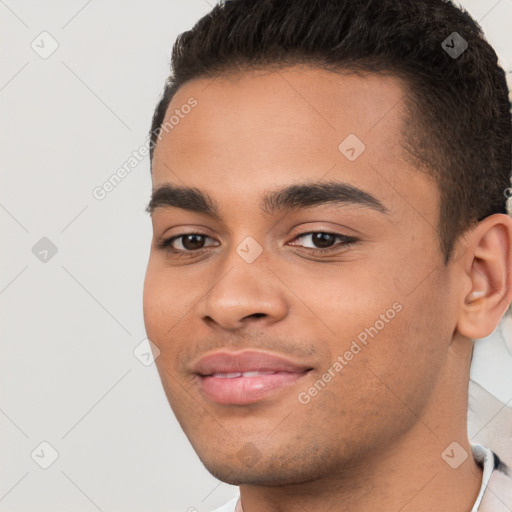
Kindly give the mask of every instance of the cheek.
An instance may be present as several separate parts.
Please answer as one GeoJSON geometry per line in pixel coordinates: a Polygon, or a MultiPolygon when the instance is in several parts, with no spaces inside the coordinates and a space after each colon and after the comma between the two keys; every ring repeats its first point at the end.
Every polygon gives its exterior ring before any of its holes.
{"type": "Polygon", "coordinates": [[[143,291],[143,312],[145,328],[147,336],[159,349],[160,353],[155,362],[165,392],[171,408],[179,408],[179,394],[175,389],[180,389],[185,383],[178,384],[177,381],[182,379],[177,370],[179,366],[179,356],[182,349],[181,343],[184,338],[178,335],[182,321],[186,323],[189,319],[186,315],[184,304],[183,292],[175,285],[174,280],[150,260],[146,273],[143,291]]]}
{"type": "Polygon", "coordinates": [[[402,309],[395,319],[382,331],[382,337],[374,343],[375,350],[369,349],[369,366],[377,376],[383,387],[382,391],[388,399],[396,403],[395,407],[411,419],[421,416],[435,387],[438,376],[442,370],[448,346],[446,323],[438,316],[433,316],[429,310],[428,296],[419,293],[414,297],[401,297],[402,309]]]}
{"type": "Polygon", "coordinates": [[[431,339],[410,323],[415,313],[404,306],[388,324],[376,323],[362,331],[365,335],[365,343],[360,342],[356,336],[355,341],[361,350],[346,365],[343,371],[344,379],[336,380],[337,390],[332,392],[343,400],[343,406],[338,404],[340,414],[344,414],[348,411],[359,413],[350,415],[347,421],[352,423],[352,428],[364,432],[373,431],[373,435],[383,435],[408,428],[414,423],[427,403],[441,359],[434,347],[431,339]]]}
{"type": "Polygon", "coordinates": [[[160,324],[165,310],[165,300],[162,296],[162,281],[158,280],[156,272],[154,271],[150,262],[146,271],[143,292],[143,313],[146,332],[150,340],[157,339],[158,336],[155,336],[161,328],[160,324]]]}
{"type": "MultiPolygon", "coordinates": [[[[324,372],[341,356],[344,379],[333,378],[333,395],[343,396],[355,407],[373,414],[386,416],[383,407],[396,411],[405,408],[399,397],[413,409],[421,410],[432,388],[445,354],[451,331],[450,312],[444,312],[439,296],[443,294],[442,283],[444,279],[435,272],[419,286],[411,294],[402,293],[403,288],[410,292],[417,284],[410,270],[392,273],[389,266],[387,272],[356,272],[339,275],[336,281],[334,276],[315,288],[310,286],[310,300],[325,324],[335,333],[329,339],[330,361],[325,361],[324,372]]],[[[339,412],[343,415],[343,406],[339,412]]]]}
{"type": "Polygon", "coordinates": [[[174,283],[174,279],[169,279],[168,275],[160,269],[150,260],[146,273],[143,292],[143,314],[146,331],[148,338],[154,342],[159,348],[163,352],[165,340],[172,338],[172,325],[176,324],[183,313],[180,314],[183,308],[179,304],[184,301],[183,292],[174,283]]]}
{"type": "Polygon", "coordinates": [[[154,330],[160,330],[164,329],[169,330],[171,325],[175,323],[193,307],[194,302],[191,296],[194,295],[194,286],[190,286],[190,281],[181,279],[176,273],[170,273],[161,262],[159,256],[151,256],[147,267],[143,292],[143,312],[147,328],[154,330]]]}
{"type": "Polygon", "coordinates": [[[194,279],[189,277],[185,277],[176,272],[171,272],[162,265],[156,256],[152,262],[151,258],[146,272],[143,293],[143,311],[144,321],[147,337],[161,350],[156,364],[166,372],[170,384],[175,379],[180,378],[181,366],[180,358],[192,346],[190,342],[191,336],[195,336],[197,324],[196,318],[198,305],[204,296],[206,292],[193,285],[194,279]]]}
{"type": "Polygon", "coordinates": [[[390,323],[397,314],[393,307],[399,296],[396,292],[392,282],[388,276],[384,277],[382,273],[363,264],[359,265],[354,262],[350,265],[334,267],[321,273],[290,276],[288,281],[293,282],[293,291],[295,296],[301,300],[297,301],[298,307],[306,306],[300,313],[314,314],[314,319],[319,321],[312,328],[326,333],[331,341],[333,350],[333,356],[337,356],[340,350],[349,349],[350,341],[357,338],[359,334],[364,338],[365,329],[373,328],[376,322],[379,331],[390,323]],[[381,314],[385,316],[385,324],[380,318],[381,314]]]}

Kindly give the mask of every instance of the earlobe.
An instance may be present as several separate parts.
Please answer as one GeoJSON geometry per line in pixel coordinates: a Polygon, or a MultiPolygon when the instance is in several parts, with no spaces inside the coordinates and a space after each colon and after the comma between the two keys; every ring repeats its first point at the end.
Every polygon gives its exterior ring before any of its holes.
{"type": "Polygon", "coordinates": [[[460,262],[464,267],[465,276],[470,285],[470,289],[463,292],[462,301],[457,329],[460,333],[469,338],[476,339],[483,338],[490,335],[496,328],[512,299],[512,218],[504,214],[494,214],[481,221],[465,238],[467,244],[466,248],[467,252],[460,262]]]}

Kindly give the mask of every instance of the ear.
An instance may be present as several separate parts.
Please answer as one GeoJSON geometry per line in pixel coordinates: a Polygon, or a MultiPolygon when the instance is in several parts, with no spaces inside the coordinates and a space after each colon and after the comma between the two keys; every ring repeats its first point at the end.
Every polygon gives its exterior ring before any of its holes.
{"type": "Polygon", "coordinates": [[[464,255],[458,259],[457,265],[461,265],[464,285],[461,289],[461,299],[459,319],[457,325],[457,330],[466,337],[473,339],[483,338],[490,335],[495,330],[512,299],[512,218],[504,214],[494,214],[481,221],[464,236],[464,255]]]}

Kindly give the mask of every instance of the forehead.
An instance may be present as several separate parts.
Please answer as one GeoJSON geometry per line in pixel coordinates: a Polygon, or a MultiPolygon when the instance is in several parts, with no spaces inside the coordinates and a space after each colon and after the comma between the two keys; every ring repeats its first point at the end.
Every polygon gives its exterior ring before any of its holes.
{"type": "Polygon", "coordinates": [[[167,110],[164,123],[174,117],[168,131],[162,131],[153,158],[153,187],[168,182],[209,190],[212,196],[233,201],[238,199],[242,207],[272,185],[276,187],[312,180],[339,180],[364,190],[376,192],[383,202],[396,199],[397,187],[403,194],[422,197],[424,205],[426,195],[434,199],[437,191],[425,174],[416,172],[403,158],[401,129],[406,112],[404,103],[407,92],[405,84],[396,77],[373,74],[363,76],[335,73],[305,66],[296,66],[279,70],[252,71],[194,80],[183,85],[177,92],[167,110]]]}

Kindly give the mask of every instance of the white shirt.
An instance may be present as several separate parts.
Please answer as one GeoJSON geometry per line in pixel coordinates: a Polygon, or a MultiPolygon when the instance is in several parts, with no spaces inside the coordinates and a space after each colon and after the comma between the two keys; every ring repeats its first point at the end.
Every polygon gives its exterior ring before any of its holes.
{"type": "MultiPolygon", "coordinates": [[[[474,458],[483,468],[482,482],[478,496],[471,510],[471,512],[498,512],[498,510],[494,508],[482,509],[480,508],[483,503],[484,495],[487,495],[486,491],[491,477],[495,469],[495,458],[493,452],[482,445],[476,444],[472,444],[471,446],[474,458]]],[[[241,504],[237,507],[240,497],[239,495],[233,498],[223,506],[214,510],[213,512],[243,512],[241,504]]],[[[511,503],[506,504],[500,503],[504,506],[503,510],[512,510],[511,503]]]]}

